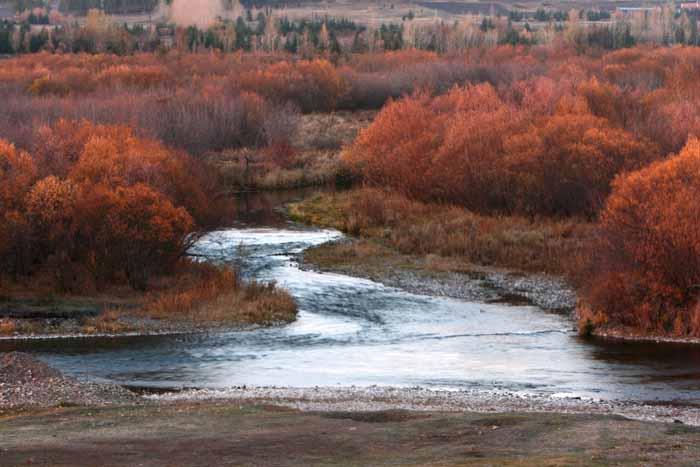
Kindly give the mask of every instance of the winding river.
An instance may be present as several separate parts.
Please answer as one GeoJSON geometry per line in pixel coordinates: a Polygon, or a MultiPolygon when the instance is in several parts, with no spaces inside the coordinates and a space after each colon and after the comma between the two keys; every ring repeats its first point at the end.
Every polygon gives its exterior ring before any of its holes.
{"type": "Polygon", "coordinates": [[[240,216],[247,223],[209,234],[196,245],[196,252],[217,261],[236,261],[245,272],[261,279],[276,281],[295,296],[301,309],[297,322],[280,327],[174,336],[57,340],[3,343],[0,350],[27,349],[67,373],[87,379],[150,387],[313,386],[419,386],[438,389],[478,389],[557,396],[700,404],[700,348],[694,346],[602,343],[580,340],[567,317],[545,312],[535,307],[480,303],[416,295],[366,280],[341,275],[301,270],[295,256],[308,247],[341,238],[340,232],[298,226],[281,220],[272,210],[265,215],[240,216]]]}

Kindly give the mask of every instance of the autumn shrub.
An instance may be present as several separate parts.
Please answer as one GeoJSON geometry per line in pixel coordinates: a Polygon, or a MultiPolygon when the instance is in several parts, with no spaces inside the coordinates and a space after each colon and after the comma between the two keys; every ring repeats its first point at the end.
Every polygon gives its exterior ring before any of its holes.
{"type": "Polygon", "coordinates": [[[503,136],[516,130],[521,124],[521,119],[516,109],[501,100],[491,85],[479,85],[455,89],[446,95],[432,98],[426,93],[420,93],[388,104],[380,113],[370,127],[362,131],[345,159],[371,185],[392,187],[412,197],[428,201],[446,201],[463,204],[470,208],[488,208],[498,195],[497,164],[502,155],[503,136]]]}
{"type": "Polygon", "coordinates": [[[289,112],[288,102],[304,113],[344,109],[379,109],[389,100],[422,91],[434,96],[449,93],[454,86],[491,84],[505,103],[532,114],[552,113],[557,101],[568,93],[585,99],[592,114],[608,120],[612,126],[655,142],[664,154],[679,151],[689,136],[699,132],[693,107],[700,97],[700,87],[694,78],[700,69],[700,59],[692,47],[659,48],[641,47],[599,55],[575,55],[567,48],[498,46],[487,52],[477,49],[443,55],[420,50],[356,54],[333,63],[327,60],[295,60],[284,54],[137,54],[126,56],[103,54],[32,54],[3,61],[0,77],[0,98],[4,103],[0,119],[0,136],[27,150],[36,126],[51,125],[58,119],[86,119],[96,123],[132,125],[142,135],[153,137],[197,155],[209,151],[267,144],[268,121],[289,112]]]}
{"type": "Polygon", "coordinates": [[[214,221],[217,209],[203,171],[186,155],[170,149],[155,141],[138,137],[130,128],[60,120],[52,127],[38,129],[33,157],[4,142],[0,142],[0,213],[4,221],[0,230],[0,270],[17,275],[29,275],[49,270],[59,289],[77,291],[90,287],[90,280],[97,288],[102,284],[125,282],[138,289],[147,289],[151,276],[166,273],[178,262],[196,236],[196,231],[214,221]]]}
{"type": "Polygon", "coordinates": [[[362,132],[346,156],[348,163],[371,185],[392,187],[411,197],[427,201],[449,202],[482,212],[517,212],[532,215],[595,215],[610,190],[610,184],[617,174],[644,166],[660,156],[660,151],[653,143],[614,125],[607,119],[592,115],[585,100],[568,94],[546,96],[554,101],[544,106],[527,105],[532,90],[525,90],[518,95],[519,101],[510,101],[501,97],[495,88],[486,83],[454,89],[445,95],[433,97],[423,92],[388,104],[369,127],[362,132]]]}
{"type": "Polygon", "coordinates": [[[116,65],[104,69],[95,78],[99,85],[105,87],[132,87],[145,89],[166,86],[174,82],[170,73],[164,66],[144,65],[128,66],[130,65],[116,65]]]}
{"type": "Polygon", "coordinates": [[[586,313],[601,315],[606,323],[633,328],[637,331],[700,337],[700,230],[697,223],[700,218],[700,142],[693,138],[678,155],[622,177],[615,182],[614,189],[601,215],[600,231],[580,279],[586,313]]]}
{"type": "Polygon", "coordinates": [[[0,335],[10,335],[18,331],[19,327],[15,320],[8,319],[2,318],[4,319],[0,319],[0,335]]]}
{"type": "Polygon", "coordinates": [[[399,68],[382,71],[361,71],[348,67],[341,68],[340,73],[347,84],[345,92],[339,101],[337,108],[349,110],[368,109],[379,109],[390,99],[396,99],[418,91],[429,91],[434,94],[441,94],[447,92],[456,85],[463,85],[469,83],[496,82],[481,67],[471,66],[463,61],[442,61],[408,64],[399,68]]]}
{"type": "Polygon", "coordinates": [[[19,147],[30,148],[38,143],[34,137],[37,128],[54,125],[59,119],[74,120],[87,120],[94,123],[130,125],[140,135],[158,139],[172,147],[185,150],[197,157],[207,152],[246,146],[263,146],[267,143],[269,131],[278,130],[274,136],[287,135],[294,130],[294,126],[275,126],[267,123],[276,120],[278,115],[283,113],[289,116],[288,121],[293,122],[297,114],[294,110],[284,106],[280,108],[253,94],[248,93],[207,96],[187,91],[170,93],[153,90],[141,92],[119,91],[112,94],[96,94],[83,96],[79,98],[50,96],[39,99],[26,96],[12,97],[5,102],[4,112],[0,114],[0,136],[16,143],[19,147]]]}
{"type": "Polygon", "coordinates": [[[500,174],[510,182],[503,193],[513,210],[538,215],[572,215],[583,214],[594,217],[609,193],[611,182],[619,173],[643,167],[659,156],[659,151],[651,141],[637,138],[630,133],[614,127],[605,119],[591,115],[583,102],[573,102],[569,105],[564,104],[553,116],[533,125],[526,131],[507,137],[504,147],[503,163],[506,173],[500,174]]]}
{"type": "Polygon", "coordinates": [[[333,110],[345,90],[345,83],[335,67],[329,61],[319,59],[311,61],[283,62],[270,65],[261,70],[246,72],[237,77],[238,84],[242,89],[256,93],[278,103],[292,102],[304,112],[333,110]]]}
{"type": "Polygon", "coordinates": [[[27,272],[30,253],[30,228],[23,212],[23,200],[37,179],[38,171],[35,161],[25,152],[18,150],[6,141],[0,140],[0,272],[27,272]]]}
{"type": "Polygon", "coordinates": [[[44,75],[33,80],[27,89],[33,96],[44,96],[48,95],[65,96],[72,93],[79,94],[85,94],[93,92],[98,88],[98,78],[88,70],[81,69],[76,67],[69,67],[62,70],[58,73],[44,75]]]}

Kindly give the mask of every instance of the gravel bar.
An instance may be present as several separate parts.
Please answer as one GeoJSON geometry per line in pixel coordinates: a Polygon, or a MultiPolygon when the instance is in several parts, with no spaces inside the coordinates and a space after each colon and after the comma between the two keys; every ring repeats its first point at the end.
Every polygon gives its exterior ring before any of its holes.
{"type": "Polygon", "coordinates": [[[82,382],[65,376],[56,370],[30,355],[18,352],[0,354],[0,416],[6,411],[23,409],[55,407],[60,406],[99,406],[118,403],[130,403],[140,401],[136,395],[122,387],[117,385],[82,382]]]}
{"type": "Polygon", "coordinates": [[[226,389],[199,389],[149,395],[145,396],[148,400],[164,403],[178,401],[225,401],[244,404],[275,404],[306,411],[362,411],[405,410],[439,412],[460,412],[464,411],[486,413],[520,412],[533,413],[557,413],[615,415],[637,420],[666,422],[700,426],[700,407],[677,405],[650,404],[622,401],[595,400],[585,398],[557,397],[477,390],[461,390],[457,391],[435,390],[418,387],[405,388],[377,386],[365,387],[322,387],[300,388],[268,387],[238,387],[226,389]]]}

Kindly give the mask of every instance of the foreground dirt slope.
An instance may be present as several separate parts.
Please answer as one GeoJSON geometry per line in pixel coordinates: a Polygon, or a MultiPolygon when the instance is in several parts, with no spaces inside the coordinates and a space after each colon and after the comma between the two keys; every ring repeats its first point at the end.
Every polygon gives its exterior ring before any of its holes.
{"type": "Polygon", "coordinates": [[[262,466],[307,465],[414,465],[449,466],[466,465],[547,466],[614,465],[698,465],[700,461],[700,429],[683,425],[632,421],[617,417],[552,414],[415,413],[403,411],[307,413],[270,406],[241,406],[229,403],[203,403],[181,402],[176,404],[93,408],[66,408],[0,418],[0,463],[3,467],[16,465],[185,466],[255,465],[262,466]]]}

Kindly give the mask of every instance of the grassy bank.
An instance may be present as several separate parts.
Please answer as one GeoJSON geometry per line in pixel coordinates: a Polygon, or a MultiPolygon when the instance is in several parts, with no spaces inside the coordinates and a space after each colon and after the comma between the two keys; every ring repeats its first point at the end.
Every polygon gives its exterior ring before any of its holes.
{"type": "Polygon", "coordinates": [[[173,465],[197,466],[226,464],[239,465],[439,465],[443,466],[486,465],[514,466],[695,465],[700,461],[700,433],[697,428],[681,425],[634,421],[615,416],[520,413],[497,414],[390,411],[372,412],[300,412],[282,407],[245,405],[223,402],[181,402],[176,404],[95,408],[66,408],[0,418],[3,465],[12,466],[30,463],[45,465],[173,465]]]}
{"type": "Polygon", "coordinates": [[[29,284],[5,283],[0,290],[0,337],[33,335],[106,334],[163,332],[180,332],[198,329],[247,324],[267,325],[292,321],[296,318],[297,308],[294,299],[285,291],[275,285],[241,280],[233,269],[187,262],[182,264],[171,274],[154,279],[146,292],[136,291],[127,286],[112,285],[104,289],[83,295],[67,295],[43,288],[40,283],[29,284]]]}
{"type": "Polygon", "coordinates": [[[370,258],[393,251],[426,257],[435,269],[462,271],[472,269],[474,265],[514,269],[525,272],[538,272],[561,274],[582,254],[584,243],[593,228],[591,224],[578,219],[564,220],[534,220],[517,216],[483,216],[455,206],[430,204],[412,201],[400,195],[375,189],[361,189],[347,192],[320,195],[290,206],[290,214],[295,220],[316,225],[332,227],[361,238],[363,242],[353,245],[337,245],[313,257],[327,263],[345,258],[370,258]]]}

